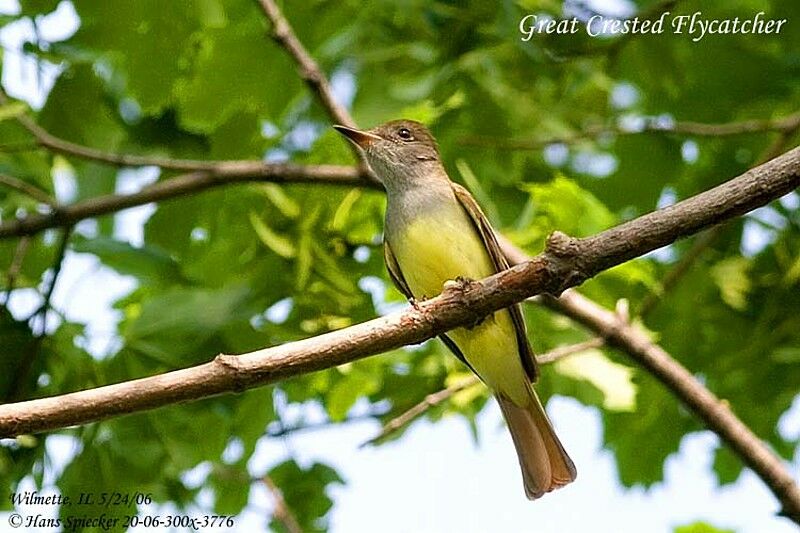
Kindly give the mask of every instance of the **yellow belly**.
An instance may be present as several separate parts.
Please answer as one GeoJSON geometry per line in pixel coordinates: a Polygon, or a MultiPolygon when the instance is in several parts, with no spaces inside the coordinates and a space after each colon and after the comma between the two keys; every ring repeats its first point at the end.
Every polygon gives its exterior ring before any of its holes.
{"type": "MultiPolygon", "coordinates": [[[[435,217],[420,218],[409,224],[397,235],[391,246],[404,277],[412,293],[417,299],[436,297],[442,290],[444,283],[459,276],[472,279],[481,279],[496,272],[488,252],[467,215],[460,210],[445,217],[442,213],[435,217]]],[[[458,328],[447,333],[473,368],[490,388],[503,392],[519,405],[526,405],[530,397],[529,386],[521,364],[515,332],[509,311],[503,310],[497,312],[472,329],[458,328]]]]}

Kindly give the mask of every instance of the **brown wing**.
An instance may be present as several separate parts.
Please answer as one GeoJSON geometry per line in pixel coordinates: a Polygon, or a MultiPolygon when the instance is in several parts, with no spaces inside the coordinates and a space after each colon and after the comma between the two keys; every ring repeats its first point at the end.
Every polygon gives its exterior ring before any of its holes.
{"type": "MultiPolygon", "coordinates": [[[[404,294],[409,299],[415,298],[408,285],[391,248],[389,242],[384,240],[384,256],[386,265],[391,279],[400,292],[404,294]]],[[[438,336],[446,346],[453,354],[477,375],[477,373],[467,361],[463,354],[457,346],[446,334],[438,336]]]]}
{"type": "Polygon", "coordinates": [[[410,299],[414,298],[412,293],[406,282],[402,272],[392,251],[388,241],[384,240],[384,257],[386,266],[391,279],[394,284],[406,298],[410,299]]]}
{"type": "MultiPolygon", "coordinates": [[[[498,272],[507,269],[509,265],[500,248],[493,230],[485,216],[477,203],[466,189],[458,184],[451,183],[456,198],[472,220],[487,250],[495,267],[498,272]]],[[[538,370],[535,357],[528,341],[523,316],[519,305],[513,305],[507,309],[510,313],[516,334],[521,361],[527,375],[531,382],[535,382],[538,376],[538,370]]]]}

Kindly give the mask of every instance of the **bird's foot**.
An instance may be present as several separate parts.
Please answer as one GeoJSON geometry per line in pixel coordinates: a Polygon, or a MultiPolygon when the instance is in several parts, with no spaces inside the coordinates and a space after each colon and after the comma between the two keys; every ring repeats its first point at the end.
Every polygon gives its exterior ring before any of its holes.
{"type": "Polygon", "coordinates": [[[476,282],[472,279],[461,276],[458,276],[454,279],[445,281],[443,285],[443,291],[462,291],[466,290],[472,283],[476,282]]]}

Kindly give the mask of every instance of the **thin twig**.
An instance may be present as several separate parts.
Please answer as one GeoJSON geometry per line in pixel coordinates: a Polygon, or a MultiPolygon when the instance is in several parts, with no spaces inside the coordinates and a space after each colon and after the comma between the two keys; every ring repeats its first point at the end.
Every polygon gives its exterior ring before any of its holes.
{"type": "Polygon", "coordinates": [[[316,62],[298,39],[289,23],[274,0],[259,0],[259,4],[272,25],[272,38],[289,53],[297,64],[300,77],[305,81],[320,100],[327,112],[336,123],[353,128],[358,127],[345,107],[338,103],[333,96],[330,85],[326,77],[316,62]]]}
{"type": "Polygon", "coordinates": [[[779,130],[779,134],[775,141],[763,151],[757,161],[757,164],[760,164],[776,157],[782,153],[787,147],[791,138],[800,130],[800,120],[792,124],[787,124],[787,127],[779,130]]]}
{"type": "MultiPolygon", "coordinates": [[[[281,47],[285,49],[294,60],[297,65],[299,74],[319,100],[333,122],[352,128],[358,128],[348,110],[335,99],[329,82],[322,70],[297,37],[288,21],[274,0],[257,0],[260,6],[272,25],[272,37],[281,47]]],[[[377,178],[364,160],[363,155],[353,144],[348,142],[347,144],[359,162],[360,172],[367,179],[373,182],[378,182],[377,178]]]]}
{"type": "Polygon", "coordinates": [[[304,533],[297,519],[286,502],[281,490],[268,475],[264,475],[262,480],[272,496],[274,503],[274,509],[273,513],[275,518],[282,523],[288,533],[304,533]]]}
{"type": "MultiPolygon", "coordinates": [[[[219,167],[224,162],[161,158],[111,152],[89,147],[68,141],[52,134],[38,124],[31,118],[25,114],[21,114],[14,117],[17,122],[33,136],[38,146],[45,148],[55,153],[86,159],[115,166],[156,166],[163,169],[183,171],[213,170],[219,167]]],[[[0,104],[7,104],[11,98],[0,88],[0,104]]],[[[227,164],[236,164],[241,162],[231,161],[227,164]]],[[[252,164],[253,160],[246,163],[252,164]]]]}
{"type": "MultiPolygon", "coordinates": [[[[476,136],[464,137],[460,142],[466,145],[484,146],[504,150],[529,150],[542,148],[554,144],[573,144],[581,141],[594,139],[608,135],[622,136],[637,135],[651,132],[695,136],[729,136],[753,133],[778,131],[783,133],[796,131],[800,126],[800,112],[788,116],[775,119],[758,119],[724,123],[705,123],[686,121],[667,123],[652,118],[646,119],[643,125],[637,128],[630,128],[619,125],[610,126],[600,125],[588,126],[573,134],[542,139],[504,139],[476,136]]],[[[776,152],[770,159],[781,152],[779,148],[776,152]]]]}
{"type": "Polygon", "coordinates": [[[6,276],[6,286],[3,291],[2,306],[7,306],[9,300],[19,274],[21,270],[24,258],[29,248],[31,239],[27,236],[23,236],[17,244],[17,246],[6,276]]]}
{"type": "Polygon", "coordinates": [[[583,352],[588,350],[602,347],[605,343],[604,339],[600,337],[594,337],[582,342],[555,348],[537,357],[537,362],[540,364],[550,364],[555,362],[568,356],[583,352]]]}
{"type": "Polygon", "coordinates": [[[72,225],[81,220],[115,212],[132,207],[179,197],[216,187],[238,183],[258,182],[330,184],[334,185],[378,187],[377,183],[364,179],[356,167],[331,165],[301,165],[277,163],[252,162],[223,163],[213,171],[198,171],[178,176],[153,184],[136,193],[105,195],[63,206],[51,213],[30,215],[23,218],[10,220],[0,224],[0,238],[35,234],[49,228],[72,225]]]}
{"type": "MultiPolygon", "coordinates": [[[[55,153],[120,167],[134,167],[153,166],[166,170],[189,172],[205,171],[224,174],[238,169],[242,170],[249,169],[256,174],[261,168],[280,167],[284,164],[267,163],[257,160],[199,160],[156,157],[107,151],[75,143],[53,135],[25,114],[14,117],[35,139],[34,147],[39,146],[55,153]]],[[[8,102],[8,97],[0,89],[0,104],[8,102]]]]}
{"type": "Polygon", "coordinates": [[[9,188],[13,189],[24,194],[38,202],[45,204],[51,207],[56,207],[58,204],[57,200],[41,189],[29,183],[6,174],[0,172],[0,185],[4,185],[9,188]]]}
{"type": "Polygon", "coordinates": [[[379,442],[384,440],[401,429],[432,408],[444,402],[457,393],[480,383],[479,377],[473,375],[443,389],[426,395],[424,399],[399,415],[385,423],[378,434],[361,444],[360,447],[365,447],[379,442]]]}
{"type": "Polygon", "coordinates": [[[43,340],[47,334],[47,320],[53,294],[61,272],[73,227],[69,226],[62,230],[52,267],[49,283],[45,292],[42,305],[35,311],[28,320],[31,324],[31,328],[35,331],[37,318],[39,322],[39,327],[30,343],[25,357],[21,359],[15,371],[15,375],[6,397],[6,401],[17,399],[25,389],[35,362],[38,358],[43,340]]]}
{"type": "Polygon", "coordinates": [[[197,160],[165,158],[113,152],[98,149],[74,143],[53,135],[25,115],[16,117],[17,121],[31,133],[36,140],[37,145],[52,152],[115,166],[122,167],[133,167],[154,166],[166,170],[187,171],[214,171],[224,166],[255,165],[261,163],[256,160],[197,160]]]}
{"type": "MultiPolygon", "coordinates": [[[[407,425],[434,407],[448,400],[459,392],[480,383],[479,377],[473,375],[441,390],[426,395],[424,399],[399,415],[386,422],[377,435],[361,444],[360,448],[381,442],[407,425]]],[[[583,342],[556,348],[537,357],[537,363],[542,364],[549,364],[573,354],[585,351],[592,348],[597,348],[603,345],[605,341],[601,337],[596,337],[583,342]]]]}
{"type": "Polygon", "coordinates": [[[292,425],[284,425],[279,423],[271,424],[267,427],[266,435],[271,438],[277,438],[300,432],[315,431],[336,427],[340,427],[344,424],[348,424],[372,421],[386,415],[388,410],[387,408],[381,408],[370,412],[355,414],[338,421],[327,419],[317,422],[292,425]]]}
{"type": "Polygon", "coordinates": [[[45,293],[43,303],[36,312],[41,318],[41,326],[39,336],[43,336],[46,334],[47,314],[50,310],[52,297],[63,266],[64,260],[68,246],[69,240],[72,234],[73,226],[67,226],[62,231],[57,247],[55,258],[53,262],[52,273],[48,287],[45,293]]]}
{"type": "MultiPolygon", "coordinates": [[[[299,76],[303,79],[317,97],[334,122],[352,128],[357,127],[346,108],[337,102],[334,97],[328,80],[317,63],[308,52],[297,37],[288,21],[274,0],[257,0],[260,6],[272,25],[272,37],[278,45],[285,49],[297,64],[299,76]]],[[[363,156],[356,147],[348,143],[349,147],[357,159],[363,163],[363,156]]]]}

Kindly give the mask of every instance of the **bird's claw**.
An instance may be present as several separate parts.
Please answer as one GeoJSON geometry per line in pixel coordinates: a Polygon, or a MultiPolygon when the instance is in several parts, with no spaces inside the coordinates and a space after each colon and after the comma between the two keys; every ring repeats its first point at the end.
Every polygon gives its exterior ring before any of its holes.
{"type": "Polygon", "coordinates": [[[463,291],[473,283],[474,283],[474,280],[462,276],[458,276],[454,279],[445,281],[443,285],[443,291],[451,291],[458,290],[463,291]]]}
{"type": "Polygon", "coordinates": [[[419,299],[413,296],[409,298],[409,302],[412,307],[417,311],[421,311],[420,302],[424,301],[428,299],[426,295],[422,295],[419,299]]]}

